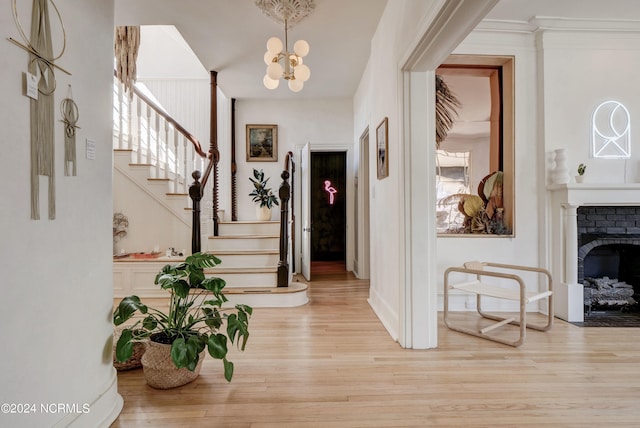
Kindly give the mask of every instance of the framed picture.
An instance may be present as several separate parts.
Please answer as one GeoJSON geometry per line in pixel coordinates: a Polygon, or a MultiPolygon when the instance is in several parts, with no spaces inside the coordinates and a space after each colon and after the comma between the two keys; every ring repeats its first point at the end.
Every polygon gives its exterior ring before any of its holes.
{"type": "Polygon", "coordinates": [[[257,162],[268,161],[277,161],[277,125],[264,125],[248,124],[246,127],[246,153],[247,161],[257,162]]]}
{"type": "Polygon", "coordinates": [[[388,176],[389,172],[388,149],[388,119],[386,116],[379,125],[376,130],[377,163],[377,178],[382,179],[388,176]]]}

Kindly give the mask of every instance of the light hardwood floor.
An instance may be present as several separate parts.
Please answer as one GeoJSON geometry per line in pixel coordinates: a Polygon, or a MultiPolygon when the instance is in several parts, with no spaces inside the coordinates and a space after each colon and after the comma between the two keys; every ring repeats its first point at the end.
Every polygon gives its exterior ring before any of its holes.
{"type": "Polygon", "coordinates": [[[231,384],[224,380],[220,363],[209,358],[205,360],[201,374],[195,382],[173,390],[159,391],[145,385],[141,369],[118,373],[119,391],[125,401],[123,412],[112,427],[250,427],[254,428],[315,427],[640,427],[640,328],[581,328],[558,320],[549,333],[530,331],[524,346],[514,348],[448,330],[439,320],[439,348],[431,350],[405,350],[391,339],[368,305],[368,282],[351,279],[342,273],[316,276],[310,287],[310,303],[303,307],[284,309],[255,309],[250,326],[251,336],[245,353],[233,352],[235,374],[231,384]]]}

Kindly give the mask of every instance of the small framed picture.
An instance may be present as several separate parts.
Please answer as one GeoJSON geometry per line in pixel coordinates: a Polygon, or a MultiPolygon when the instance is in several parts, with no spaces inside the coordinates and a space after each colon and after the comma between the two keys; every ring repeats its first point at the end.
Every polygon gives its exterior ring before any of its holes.
{"type": "Polygon", "coordinates": [[[382,179],[388,176],[389,172],[388,149],[388,119],[386,116],[379,125],[376,130],[377,163],[377,178],[382,179]]]}
{"type": "Polygon", "coordinates": [[[277,125],[270,125],[248,124],[246,127],[246,157],[248,162],[262,162],[277,161],[277,125]]]}

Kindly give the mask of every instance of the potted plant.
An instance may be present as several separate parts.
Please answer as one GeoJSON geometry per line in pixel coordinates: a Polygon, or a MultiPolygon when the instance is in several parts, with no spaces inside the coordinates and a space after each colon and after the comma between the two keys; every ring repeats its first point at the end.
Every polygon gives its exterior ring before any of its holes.
{"type": "Polygon", "coordinates": [[[253,202],[257,203],[256,212],[257,219],[263,221],[271,219],[271,208],[275,205],[279,205],[278,201],[271,188],[267,188],[268,178],[265,179],[263,170],[258,170],[254,168],[253,171],[253,178],[249,178],[255,187],[249,195],[252,196],[253,202]]]}
{"type": "Polygon", "coordinates": [[[132,355],[135,342],[148,338],[147,349],[142,358],[145,379],[150,386],[163,389],[179,386],[194,380],[198,375],[206,347],[210,356],[223,362],[225,379],[231,382],[234,366],[227,358],[228,340],[236,344],[240,350],[244,350],[249,336],[248,323],[253,310],[250,306],[240,304],[233,307],[222,307],[228,300],[222,291],[226,284],[222,278],[205,277],[204,269],[216,266],[221,261],[212,254],[194,253],[181,263],[165,265],[155,278],[155,283],[171,294],[167,310],[156,309],[143,304],[138,296],[125,297],[114,310],[113,319],[116,326],[122,325],[138,312],[143,316],[134,323],[124,328],[116,345],[116,360],[125,362],[132,355]]]}
{"type": "Polygon", "coordinates": [[[580,163],[577,169],[578,175],[576,176],[575,177],[577,183],[582,183],[584,179],[584,174],[586,170],[586,164],[582,163],[580,163]]]}

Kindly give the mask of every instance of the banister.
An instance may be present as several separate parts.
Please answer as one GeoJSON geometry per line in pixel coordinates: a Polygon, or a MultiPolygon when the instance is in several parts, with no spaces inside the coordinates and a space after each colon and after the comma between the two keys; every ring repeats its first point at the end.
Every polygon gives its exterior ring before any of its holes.
{"type": "MultiPolygon", "coordinates": [[[[168,125],[172,125],[176,132],[182,135],[184,139],[189,141],[193,147],[193,151],[201,157],[210,160],[203,175],[198,169],[192,172],[193,182],[189,187],[189,195],[192,201],[192,252],[199,252],[201,247],[200,226],[200,203],[210,176],[214,174],[213,193],[213,207],[214,235],[218,236],[218,164],[220,157],[217,142],[217,84],[216,80],[217,72],[211,70],[211,113],[210,117],[211,123],[211,144],[208,152],[204,152],[202,146],[196,137],[188,131],[154,101],[133,85],[133,94],[130,94],[130,101],[134,95],[138,98],[138,116],[140,116],[140,101],[146,105],[148,122],[150,118],[152,110],[156,113],[156,152],[159,160],[160,155],[159,116],[164,119],[166,133],[168,134],[168,125]]],[[[186,188],[187,161],[186,150],[187,144],[184,144],[184,165],[185,174],[184,179],[186,188]]],[[[147,127],[147,140],[150,140],[151,127],[147,127]]],[[[156,176],[159,176],[160,165],[156,164],[156,176]]],[[[174,192],[177,187],[178,173],[176,168],[176,184],[174,184],[174,192]]],[[[150,158],[150,146],[147,145],[147,158],[150,158]]],[[[141,150],[138,150],[138,162],[140,163],[141,150]]],[[[138,137],[140,141],[140,127],[138,127],[138,137]]],[[[169,174],[165,165],[165,177],[169,174]]],[[[113,75],[118,78],[116,69],[113,75]]]]}
{"type": "MultiPolygon", "coordinates": [[[[208,154],[202,150],[202,147],[198,139],[180,124],[170,115],[159,106],[151,99],[148,97],[134,85],[133,88],[135,95],[143,101],[160,116],[161,116],[192,143],[196,152],[203,158],[209,158],[208,154]]],[[[117,78],[117,73],[114,69],[114,74],[117,78]]]]}

